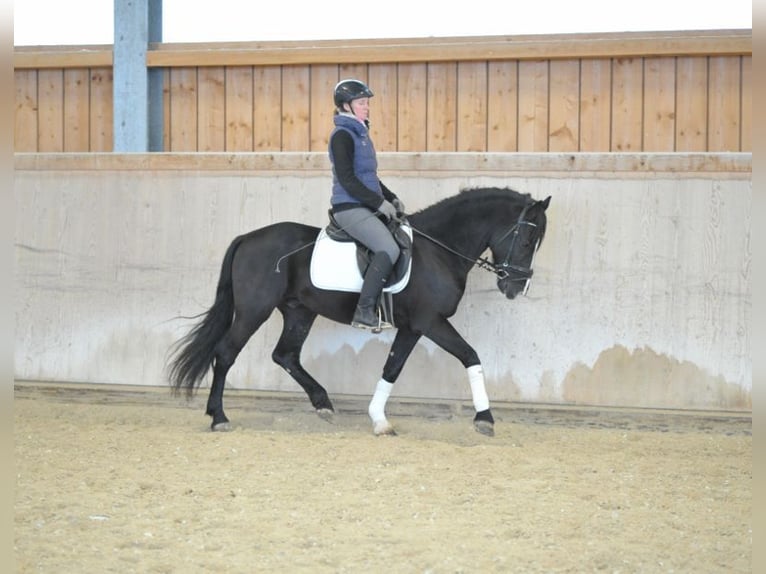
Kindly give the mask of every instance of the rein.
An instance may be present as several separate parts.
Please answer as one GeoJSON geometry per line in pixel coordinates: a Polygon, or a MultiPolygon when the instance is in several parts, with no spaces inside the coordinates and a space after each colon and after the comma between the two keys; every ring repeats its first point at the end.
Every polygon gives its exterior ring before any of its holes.
{"type": "Polygon", "coordinates": [[[441,248],[461,258],[470,262],[474,265],[484,270],[492,272],[502,279],[508,276],[507,272],[502,269],[487,258],[481,257],[474,259],[463,254],[455,250],[433,237],[411,225],[412,231],[430,241],[441,248]]]}
{"type": "MultiPolygon", "coordinates": [[[[533,272],[531,267],[524,267],[514,264],[510,260],[521,225],[537,227],[535,223],[525,221],[524,218],[531,204],[526,204],[522,210],[515,224],[495,242],[497,244],[513,233],[513,237],[506,256],[500,264],[495,263],[484,257],[476,259],[467,256],[453,249],[437,239],[413,226],[403,217],[400,222],[406,222],[414,232],[443,249],[469,262],[483,270],[491,272],[496,275],[498,279],[508,279],[511,271],[521,276],[510,280],[517,281],[526,281],[528,286],[533,272]]],[[[281,256],[276,263],[275,272],[280,273],[280,265],[283,260],[315,244],[317,241],[312,241],[281,256]]]]}
{"type": "Polygon", "coordinates": [[[494,273],[500,279],[506,279],[510,277],[509,270],[518,274],[522,277],[510,279],[520,281],[529,281],[532,275],[532,268],[513,264],[510,260],[521,225],[536,227],[538,226],[534,223],[523,220],[531,204],[526,204],[522,210],[515,224],[494,243],[499,243],[513,233],[513,237],[506,256],[500,264],[495,263],[486,258],[482,257],[474,259],[463,254],[455,250],[433,237],[412,226],[413,231],[445,250],[465,260],[470,261],[473,265],[485,270],[494,273]]]}

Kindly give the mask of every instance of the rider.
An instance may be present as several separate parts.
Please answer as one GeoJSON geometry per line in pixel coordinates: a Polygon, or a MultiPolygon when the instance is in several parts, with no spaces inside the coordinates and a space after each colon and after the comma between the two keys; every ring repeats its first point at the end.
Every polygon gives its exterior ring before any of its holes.
{"type": "Polygon", "coordinates": [[[365,274],[358,302],[351,325],[355,327],[370,328],[378,327],[377,302],[385,284],[400,254],[400,249],[386,223],[404,213],[404,204],[378,179],[376,153],[369,135],[369,100],[374,94],[364,82],[353,79],[339,81],[334,90],[334,100],[335,106],[334,127],[329,140],[329,154],[332,165],[333,178],[331,202],[332,214],[338,224],[357,241],[369,248],[374,254],[365,274]]]}

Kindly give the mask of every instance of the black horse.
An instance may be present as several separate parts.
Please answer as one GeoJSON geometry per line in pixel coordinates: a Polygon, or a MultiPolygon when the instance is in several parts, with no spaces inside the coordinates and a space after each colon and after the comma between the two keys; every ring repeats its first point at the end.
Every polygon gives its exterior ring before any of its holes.
{"type": "MultiPolygon", "coordinates": [[[[393,385],[418,340],[424,336],[458,359],[467,370],[475,410],[474,427],[483,434],[494,435],[494,421],[489,407],[480,360],[476,352],[447,320],[454,314],[463,295],[469,271],[477,265],[496,273],[498,289],[509,299],[525,291],[533,274],[531,262],[546,232],[546,211],[551,197],[538,201],[510,189],[485,188],[467,190],[407,216],[414,233],[411,274],[407,287],[392,297],[396,335],[368,410],[375,434],[395,434],[385,415],[385,405],[393,385]],[[489,248],[493,260],[481,256],[489,248]]],[[[227,430],[230,423],[223,410],[223,393],[227,374],[247,341],[277,308],[283,316],[283,329],[271,358],[289,373],[305,391],[320,417],[330,419],[335,411],[326,390],[301,366],[300,353],[317,314],[340,323],[350,324],[359,294],[316,289],[311,282],[308,269],[312,249],[304,249],[315,241],[320,229],[299,223],[282,221],[234,238],[224,257],[214,303],[187,335],[174,344],[168,373],[172,387],[192,395],[211,367],[214,375],[205,412],[212,417],[212,430],[227,430]]]]}

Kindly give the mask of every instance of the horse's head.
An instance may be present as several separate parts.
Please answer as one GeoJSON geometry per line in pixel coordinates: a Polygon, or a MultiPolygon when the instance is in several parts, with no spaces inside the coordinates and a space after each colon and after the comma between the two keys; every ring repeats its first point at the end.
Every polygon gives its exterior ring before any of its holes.
{"type": "Polygon", "coordinates": [[[501,234],[498,238],[494,239],[490,246],[492,253],[495,269],[498,274],[497,286],[508,299],[514,299],[519,293],[526,294],[533,272],[533,262],[535,254],[543,239],[545,232],[547,220],[545,212],[549,205],[551,197],[549,195],[545,200],[532,202],[525,205],[511,228],[501,234]]]}

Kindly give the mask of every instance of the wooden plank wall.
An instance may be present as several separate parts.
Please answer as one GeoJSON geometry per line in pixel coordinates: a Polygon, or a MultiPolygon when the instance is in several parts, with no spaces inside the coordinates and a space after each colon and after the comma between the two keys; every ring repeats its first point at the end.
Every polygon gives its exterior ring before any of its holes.
{"type": "Polygon", "coordinates": [[[113,79],[111,67],[91,68],[25,69],[15,71],[16,108],[15,113],[15,151],[48,152],[87,152],[112,151],[113,133],[112,100],[113,79]]]}
{"type": "MultiPolygon", "coordinates": [[[[148,57],[148,64],[165,69],[165,152],[324,151],[332,124],[332,88],[339,79],[353,76],[367,81],[374,91],[371,133],[379,151],[422,152],[695,152],[752,151],[752,31],[720,33],[676,33],[663,42],[629,35],[571,35],[541,47],[531,41],[495,42],[482,51],[478,39],[455,39],[438,51],[424,38],[390,55],[396,41],[368,41],[363,64],[353,64],[354,48],[328,42],[318,47],[303,43],[304,55],[297,55],[295,44],[227,45],[159,45],[148,57]]],[[[16,103],[15,148],[18,152],[96,152],[112,150],[112,92],[111,51],[102,48],[100,58],[81,50],[38,51],[18,48],[15,57],[16,103]]]]}

